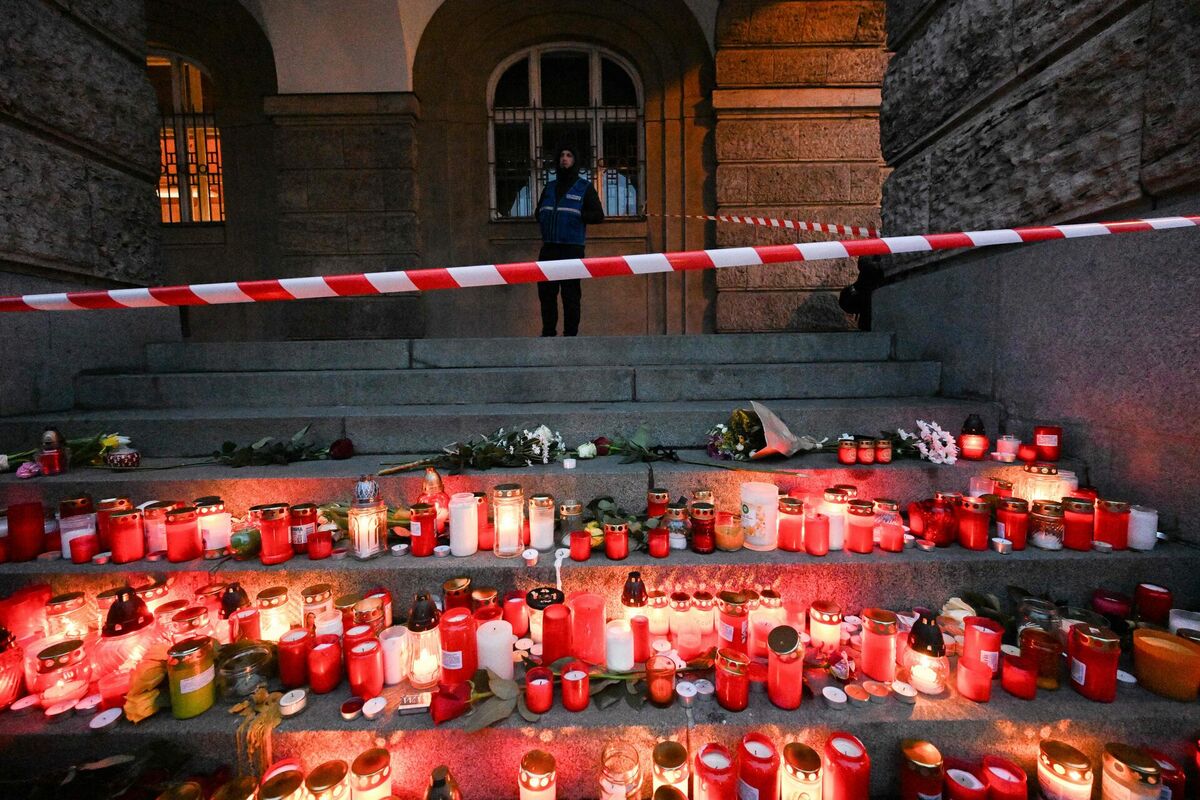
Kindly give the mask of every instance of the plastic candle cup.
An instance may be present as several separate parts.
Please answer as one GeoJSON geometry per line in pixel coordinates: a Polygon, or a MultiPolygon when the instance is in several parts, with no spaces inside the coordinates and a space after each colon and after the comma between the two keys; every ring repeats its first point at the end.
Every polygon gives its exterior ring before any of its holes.
{"type": "Polygon", "coordinates": [[[827,555],[830,549],[830,522],[829,517],[821,513],[816,513],[805,517],[804,541],[805,545],[805,552],[809,555],[818,557],[827,555]]]}
{"type": "Polygon", "coordinates": [[[518,776],[519,800],[556,800],[556,762],[552,755],[540,750],[531,750],[523,756],[520,764],[518,776]]]}
{"type": "Polygon", "coordinates": [[[605,629],[606,663],[609,670],[615,672],[627,672],[632,671],[634,664],[634,656],[633,635],[629,620],[613,620],[607,624],[605,629]]]}
{"type": "Polygon", "coordinates": [[[554,498],[547,494],[534,494],[529,501],[529,516],[530,546],[542,552],[552,550],[555,546],[555,505],[554,498]]]}
{"type": "Polygon", "coordinates": [[[313,647],[308,654],[308,677],[310,689],[315,693],[322,694],[332,692],[341,681],[341,671],[342,655],[337,636],[331,635],[316,636],[313,647]]]}
{"type": "Polygon", "coordinates": [[[989,701],[991,693],[992,671],[990,666],[977,658],[964,656],[958,659],[956,674],[956,683],[959,694],[966,698],[975,702],[984,703],[989,701]]]}
{"type": "Polygon", "coordinates": [[[994,676],[998,676],[1000,671],[1000,647],[1004,629],[995,621],[982,617],[973,617],[963,619],[964,636],[963,656],[980,661],[988,666],[994,676]]]}
{"type": "Polygon", "coordinates": [[[982,780],[987,786],[989,800],[1024,800],[1028,797],[1027,778],[1023,769],[1014,762],[995,755],[985,755],[982,760],[982,780]]]}
{"type": "Polygon", "coordinates": [[[718,638],[722,645],[746,652],[749,647],[749,615],[746,596],[739,592],[723,591],[718,597],[719,618],[717,628],[718,638]]]}
{"type": "Polygon", "coordinates": [[[1130,514],[1128,524],[1127,541],[1129,549],[1147,551],[1153,549],[1157,541],[1158,519],[1158,512],[1154,509],[1134,504],[1130,509],[1130,514]]]}
{"type": "Polygon", "coordinates": [[[503,617],[512,627],[514,636],[520,638],[526,636],[529,630],[530,614],[525,598],[525,592],[515,591],[505,594],[503,606],[503,617]]]}
{"type": "Polygon", "coordinates": [[[355,645],[348,653],[346,659],[347,675],[352,694],[366,701],[380,695],[384,685],[384,669],[382,648],[378,639],[372,638],[355,645]]]}
{"type": "Polygon", "coordinates": [[[655,793],[663,786],[674,787],[684,793],[688,791],[690,773],[687,748],[679,742],[667,740],[657,743],[652,752],[653,769],[652,774],[653,782],[652,788],[655,793]]]}
{"type": "Polygon", "coordinates": [[[931,742],[917,739],[906,739],[901,742],[901,755],[900,796],[902,800],[920,800],[924,798],[941,797],[944,778],[943,758],[940,752],[931,742]]]}
{"type": "Polygon", "coordinates": [[[831,650],[839,646],[841,641],[841,632],[842,614],[839,606],[831,601],[814,601],[809,610],[809,632],[814,647],[825,650],[831,650]]]}
{"type": "Polygon", "coordinates": [[[590,677],[587,669],[587,665],[580,662],[571,662],[564,671],[562,677],[562,700],[564,708],[572,712],[580,712],[586,709],[589,703],[589,695],[590,677]]]}
{"type": "Polygon", "coordinates": [[[988,800],[988,788],[984,781],[970,768],[968,764],[957,759],[949,759],[945,765],[945,786],[947,793],[947,800],[988,800]]]}
{"type": "Polygon", "coordinates": [[[966,549],[980,551],[987,549],[990,530],[991,510],[991,505],[988,501],[970,497],[965,497],[960,499],[955,511],[958,540],[959,544],[966,549]]]}
{"type": "Polygon", "coordinates": [[[874,680],[889,683],[895,680],[896,674],[898,619],[894,613],[885,609],[869,608],[862,611],[863,625],[861,637],[861,669],[866,676],[874,680]]]}
{"type": "Polygon", "coordinates": [[[590,556],[592,547],[591,542],[591,536],[588,530],[583,529],[570,532],[570,556],[572,560],[579,562],[587,561],[590,556]]]}
{"type": "Polygon", "coordinates": [[[278,671],[283,686],[288,689],[297,688],[307,685],[308,681],[307,665],[308,661],[308,652],[313,648],[314,636],[305,628],[298,628],[290,631],[280,638],[277,653],[278,671]]]}
{"type": "Polygon", "coordinates": [[[844,549],[852,553],[869,554],[874,550],[874,505],[871,501],[854,499],[847,503],[846,530],[844,544],[844,549]]]}
{"type": "Polygon", "coordinates": [[[623,560],[629,556],[629,528],[627,522],[605,522],[603,528],[605,555],[610,560],[623,560]]]}
{"type": "Polygon", "coordinates": [[[1117,673],[1120,648],[1119,637],[1109,629],[1077,624],[1070,628],[1068,646],[1070,683],[1074,690],[1092,701],[1110,703],[1115,700],[1117,687],[1117,673]]]}
{"type": "MultiPolygon", "coordinates": [[[[826,552],[830,550],[839,551],[843,549],[845,535],[847,512],[847,504],[850,498],[842,490],[834,488],[825,489],[822,501],[818,507],[818,512],[828,518],[828,535],[826,539],[826,552]]],[[[809,533],[806,527],[806,540],[809,533]]]]}
{"type": "Polygon", "coordinates": [[[479,508],[474,494],[469,492],[460,492],[451,496],[449,503],[449,523],[451,556],[463,557],[475,554],[479,550],[477,516],[479,508]]]}
{"type": "Polygon", "coordinates": [[[525,697],[526,705],[532,713],[541,714],[548,712],[553,704],[553,674],[548,667],[534,667],[527,672],[525,678],[525,697]]]}
{"type": "MultiPolygon", "coordinates": [[[[751,732],[743,738],[738,751],[739,786],[751,790],[761,800],[777,800],[779,791],[779,772],[780,758],[778,752],[769,738],[759,732],[751,732]]],[[[743,794],[751,793],[743,790],[743,794]]]]}
{"type": "Polygon", "coordinates": [[[768,637],[768,669],[767,690],[770,701],[777,707],[790,710],[800,707],[803,691],[803,648],[801,647],[799,634],[790,626],[780,625],[772,630],[768,637]]]}
{"type": "Polygon", "coordinates": [[[749,550],[764,551],[774,550],[777,546],[779,489],[773,484],[764,482],[748,482],[742,484],[740,489],[742,526],[745,533],[744,547],[749,550]]]}
{"type": "Polygon", "coordinates": [[[848,733],[842,732],[834,732],[829,736],[824,747],[822,800],[869,800],[870,760],[865,747],[860,740],[848,733]]]}
{"type": "Polygon", "coordinates": [[[718,650],[716,658],[716,696],[721,707],[731,711],[742,711],[747,707],[749,699],[749,672],[750,660],[745,654],[733,649],[726,648],[718,650]]]}
{"type": "Polygon", "coordinates": [[[696,800],[724,800],[724,798],[736,798],[738,786],[737,773],[734,767],[734,757],[725,747],[715,743],[704,744],[697,752],[694,761],[694,778],[693,785],[696,800]]]}
{"type": "Polygon", "coordinates": [[[557,603],[547,607],[543,613],[542,622],[542,644],[543,648],[542,657],[543,663],[550,664],[565,656],[570,655],[572,650],[570,608],[562,603],[557,603]]]}
{"type": "Polygon", "coordinates": [[[786,496],[778,498],[778,537],[777,541],[778,549],[788,552],[804,552],[804,502],[799,499],[786,496]]]}
{"type": "Polygon", "coordinates": [[[1060,426],[1043,426],[1034,427],[1034,445],[1036,449],[1036,456],[1038,460],[1052,462],[1058,461],[1060,457],[1063,437],[1063,432],[1060,426]]]}
{"type": "Polygon", "coordinates": [[[856,442],[852,439],[843,439],[838,441],[837,454],[839,463],[843,465],[853,465],[857,463],[858,448],[856,442]]]}
{"type": "Polygon", "coordinates": [[[780,800],[819,800],[821,793],[821,759],[819,754],[809,746],[798,742],[790,742],[784,746],[782,770],[780,774],[780,800]]]}
{"type": "Polygon", "coordinates": [[[572,640],[572,655],[590,664],[600,665],[606,663],[605,626],[605,597],[592,593],[576,593],[568,598],[566,604],[571,610],[572,640]]]}

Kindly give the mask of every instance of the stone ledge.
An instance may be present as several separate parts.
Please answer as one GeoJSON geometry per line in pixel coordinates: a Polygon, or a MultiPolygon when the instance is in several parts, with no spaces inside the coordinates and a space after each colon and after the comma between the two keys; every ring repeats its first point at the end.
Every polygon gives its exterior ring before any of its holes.
{"type": "Polygon", "coordinates": [[[335,117],[338,124],[347,124],[355,121],[374,122],[384,119],[407,118],[414,121],[420,117],[420,104],[415,94],[408,92],[380,93],[296,94],[277,95],[264,98],[264,112],[280,124],[321,124],[335,117]]]}
{"type": "Polygon", "coordinates": [[[790,88],[786,89],[719,89],[712,92],[712,103],[715,111],[768,111],[814,109],[878,109],[882,103],[881,90],[877,88],[818,88],[806,89],[790,88]]]}

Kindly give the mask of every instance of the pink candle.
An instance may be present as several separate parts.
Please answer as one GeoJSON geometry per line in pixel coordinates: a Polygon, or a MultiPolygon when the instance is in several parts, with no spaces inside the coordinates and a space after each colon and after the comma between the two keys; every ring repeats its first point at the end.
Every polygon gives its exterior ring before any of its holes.
{"type": "Polygon", "coordinates": [[[1024,800],[1028,797],[1027,778],[1022,768],[1013,761],[989,754],[982,759],[982,778],[988,789],[988,800],[1024,800]]]}
{"type": "Polygon", "coordinates": [[[513,634],[519,638],[526,636],[529,629],[529,612],[524,592],[516,591],[509,593],[505,596],[502,615],[504,620],[510,623],[513,629],[513,634]]]}
{"type": "Polygon", "coordinates": [[[992,675],[992,670],[988,665],[978,659],[964,656],[958,659],[956,680],[959,693],[963,696],[975,702],[985,703],[990,699],[992,675]]]}
{"type": "Polygon", "coordinates": [[[963,656],[977,660],[987,665],[995,677],[1000,672],[1000,647],[1004,629],[997,622],[983,617],[971,616],[963,620],[965,638],[963,656]]]}
{"type": "Polygon", "coordinates": [[[1036,696],[1038,668],[1036,662],[1022,656],[1006,655],[1003,658],[1002,679],[1002,686],[1006,692],[1015,697],[1026,700],[1033,700],[1036,696]]]}

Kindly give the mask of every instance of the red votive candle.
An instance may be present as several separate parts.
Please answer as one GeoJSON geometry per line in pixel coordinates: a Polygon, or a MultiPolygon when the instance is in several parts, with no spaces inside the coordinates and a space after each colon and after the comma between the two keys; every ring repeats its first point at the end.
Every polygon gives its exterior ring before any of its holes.
{"type": "Polygon", "coordinates": [[[1070,683],[1077,692],[1093,701],[1109,703],[1114,701],[1116,696],[1118,663],[1120,655],[1119,638],[1111,630],[1077,623],[1070,630],[1068,636],[1068,647],[1070,683]]]}
{"type": "Polygon", "coordinates": [[[1027,778],[1023,769],[1013,761],[994,755],[985,755],[982,760],[981,776],[988,789],[988,800],[1026,800],[1028,796],[1027,778]]]}
{"type": "Polygon", "coordinates": [[[623,560],[629,555],[629,539],[628,524],[623,522],[617,523],[604,523],[604,536],[605,554],[609,560],[623,560]]]}
{"type": "Polygon", "coordinates": [[[1060,459],[1063,434],[1061,426],[1034,426],[1034,444],[1036,448],[1037,460],[1055,462],[1060,459]]]}
{"type": "Polygon", "coordinates": [[[1032,700],[1036,697],[1038,665],[1033,660],[1020,656],[1005,654],[1002,659],[1002,671],[1001,682],[1002,688],[1012,696],[1025,700],[1032,700]]]}
{"type": "Polygon", "coordinates": [[[854,440],[848,439],[843,439],[838,442],[837,456],[840,464],[847,465],[855,465],[857,462],[858,451],[857,444],[854,440]]]}
{"type": "Polygon", "coordinates": [[[990,528],[991,506],[987,501],[971,497],[963,497],[955,510],[957,524],[959,544],[966,549],[979,551],[986,550],[988,546],[990,528]]]}
{"type": "Polygon", "coordinates": [[[384,677],[383,650],[378,639],[372,638],[356,644],[347,655],[347,674],[352,693],[365,701],[380,695],[383,689],[384,677]]]}
{"type": "Polygon", "coordinates": [[[1024,550],[1027,542],[1030,518],[1028,501],[1021,498],[1009,497],[999,500],[996,514],[997,532],[1000,537],[1010,541],[1014,551],[1024,550]]]}
{"type": "Polygon", "coordinates": [[[354,646],[369,639],[374,638],[374,632],[370,626],[364,624],[353,626],[344,631],[342,642],[343,656],[347,655],[354,646]]]}
{"type": "Polygon", "coordinates": [[[670,494],[667,489],[659,488],[653,488],[648,491],[647,496],[647,517],[660,517],[666,513],[667,507],[670,500],[670,494]]]}
{"type": "Polygon", "coordinates": [[[587,665],[577,661],[569,663],[562,676],[562,700],[564,708],[573,712],[580,712],[586,709],[589,703],[589,691],[590,681],[587,665]]]}
{"type": "Polygon", "coordinates": [[[497,605],[488,605],[477,608],[474,613],[474,617],[477,624],[481,624],[488,621],[499,620],[503,618],[503,609],[497,605]]]}
{"type": "Polygon", "coordinates": [[[740,711],[745,709],[748,704],[750,680],[749,675],[750,660],[745,654],[736,650],[726,648],[718,650],[716,660],[715,686],[717,699],[722,708],[731,711],[740,711]]]}
{"type": "Polygon", "coordinates": [[[548,712],[552,706],[553,700],[553,672],[547,667],[534,667],[527,672],[525,678],[525,698],[527,709],[536,714],[542,714],[548,712]]]}
{"type": "Polygon", "coordinates": [[[947,800],[988,800],[988,789],[986,784],[979,776],[973,766],[959,759],[947,758],[945,762],[945,785],[947,800]]]}
{"type": "Polygon", "coordinates": [[[115,512],[109,517],[109,525],[112,559],[114,564],[123,564],[141,560],[145,555],[145,538],[143,528],[142,512],[135,510],[115,512]]]}
{"type": "Polygon", "coordinates": [[[78,564],[90,563],[91,559],[99,552],[99,537],[93,533],[88,535],[78,536],[70,540],[69,544],[72,562],[78,564]]]}
{"type": "Polygon", "coordinates": [[[41,502],[14,503],[7,508],[9,559],[15,562],[29,561],[34,559],[43,551],[44,523],[44,510],[41,502]]]}
{"type": "Polygon", "coordinates": [[[967,460],[981,460],[988,454],[990,447],[990,441],[986,435],[960,433],[958,444],[962,457],[967,460]]]}
{"type": "Polygon", "coordinates": [[[738,775],[733,754],[720,744],[709,743],[702,746],[696,754],[694,768],[694,785],[697,799],[705,800],[738,800],[738,775]]]}
{"type": "Polygon", "coordinates": [[[805,517],[804,542],[805,552],[811,556],[826,556],[829,551],[829,531],[830,525],[828,516],[820,513],[805,517]]]}
{"type": "Polygon", "coordinates": [[[963,656],[977,660],[988,666],[994,676],[999,675],[1000,669],[1000,647],[1004,629],[999,623],[984,617],[973,616],[963,619],[964,633],[964,641],[963,656]]]}
{"type": "Polygon", "coordinates": [[[231,636],[234,641],[251,640],[261,640],[261,623],[258,609],[254,607],[247,607],[238,610],[230,616],[231,628],[231,636]]]}
{"type": "Polygon", "coordinates": [[[1164,790],[1169,790],[1170,794],[1165,791],[1161,793],[1160,798],[1183,799],[1185,795],[1186,775],[1175,760],[1160,751],[1152,749],[1147,749],[1147,753],[1158,763],[1160,769],[1161,783],[1164,790]]]}
{"type": "Polygon", "coordinates": [[[1128,550],[1128,531],[1131,514],[1131,506],[1127,502],[1100,499],[1096,501],[1095,522],[1095,540],[1105,542],[1111,545],[1114,550],[1128,550]]]}
{"type": "Polygon", "coordinates": [[[317,694],[325,694],[333,691],[341,681],[341,665],[342,655],[337,643],[337,635],[330,634],[317,637],[314,647],[309,651],[307,660],[310,689],[317,694]]]}
{"type": "Polygon", "coordinates": [[[314,636],[306,629],[298,628],[287,632],[280,639],[278,645],[278,660],[279,676],[284,687],[290,689],[305,686],[308,682],[308,655],[313,645],[314,636]]]}
{"type": "Polygon", "coordinates": [[[1095,509],[1092,501],[1085,498],[1072,496],[1063,498],[1062,503],[1064,518],[1064,528],[1063,545],[1068,549],[1080,551],[1086,551],[1092,548],[1095,509]]]}
{"type": "Polygon", "coordinates": [[[980,703],[985,703],[990,700],[992,676],[991,666],[976,658],[970,658],[963,656],[958,659],[956,674],[956,683],[959,693],[967,699],[980,703]]]}
{"type": "Polygon", "coordinates": [[[437,510],[435,506],[429,503],[415,503],[411,509],[410,522],[410,554],[415,557],[429,557],[433,555],[437,537],[437,510]]]}
{"type": "Polygon", "coordinates": [[[307,552],[310,560],[321,560],[330,557],[332,550],[333,539],[332,530],[325,528],[319,528],[309,535],[307,546],[307,552]]]}
{"type": "Polygon", "coordinates": [[[570,556],[572,560],[579,562],[587,561],[590,556],[591,550],[591,536],[589,531],[585,530],[576,530],[571,532],[570,537],[570,556]]]}
{"type": "Polygon", "coordinates": [[[740,794],[744,797],[754,797],[760,800],[779,800],[779,780],[778,776],[780,761],[778,752],[769,738],[759,732],[752,732],[744,737],[739,748],[738,758],[740,794]]]}
{"type": "Polygon", "coordinates": [[[669,534],[668,530],[664,527],[659,526],[647,531],[647,543],[649,555],[655,558],[664,558],[668,557],[670,549],[669,534]]]}
{"type": "Polygon", "coordinates": [[[645,663],[653,653],[652,651],[648,617],[641,615],[636,615],[629,620],[633,635],[634,657],[635,663],[645,663]]]}
{"type": "Polygon", "coordinates": [[[1038,450],[1035,445],[1028,443],[1023,443],[1018,446],[1017,454],[1017,458],[1024,463],[1031,464],[1039,461],[1038,450]]]}
{"type": "Polygon", "coordinates": [[[857,738],[847,732],[833,732],[824,745],[822,777],[822,800],[869,800],[870,784],[870,761],[864,744],[857,738]]]}
{"type": "Polygon", "coordinates": [[[1174,606],[1173,593],[1168,589],[1160,585],[1145,583],[1139,583],[1135,591],[1135,602],[1138,615],[1141,620],[1163,626],[1167,625],[1170,609],[1174,606]]]}
{"type": "Polygon", "coordinates": [[[449,684],[464,682],[472,678],[477,670],[478,659],[476,633],[476,621],[468,608],[457,607],[445,612],[440,619],[438,627],[441,647],[442,681],[449,684]]]}
{"type": "Polygon", "coordinates": [[[519,638],[525,637],[529,629],[529,611],[525,598],[525,592],[513,591],[505,595],[503,607],[503,619],[511,624],[515,636],[519,638]]]}
{"type": "Polygon", "coordinates": [[[543,649],[542,662],[548,665],[571,653],[571,624],[569,607],[562,603],[555,603],[546,608],[543,613],[543,649]]]}
{"type": "Polygon", "coordinates": [[[1124,621],[1132,618],[1133,608],[1133,601],[1129,596],[1109,589],[1099,588],[1094,591],[1091,600],[1091,606],[1093,610],[1109,619],[1110,623],[1114,623],[1119,620],[1124,621]]]}

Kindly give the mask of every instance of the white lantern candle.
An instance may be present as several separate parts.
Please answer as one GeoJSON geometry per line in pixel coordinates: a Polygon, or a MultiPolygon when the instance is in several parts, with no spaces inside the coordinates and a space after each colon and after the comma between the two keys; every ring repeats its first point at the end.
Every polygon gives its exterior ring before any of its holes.
{"type": "Polygon", "coordinates": [[[763,482],[748,482],[741,485],[741,503],[742,525],[745,536],[744,545],[746,549],[758,551],[776,550],[778,534],[778,514],[779,490],[774,484],[763,482]]]}
{"type": "Polygon", "coordinates": [[[1152,549],[1157,541],[1158,519],[1158,512],[1154,509],[1137,505],[1131,506],[1128,530],[1128,547],[1133,550],[1147,551],[1152,549]]]}
{"type": "Polygon", "coordinates": [[[632,670],[634,666],[634,646],[632,629],[628,620],[615,620],[608,623],[605,630],[606,648],[606,661],[608,669],[615,672],[627,672],[632,670]]]}
{"type": "Polygon", "coordinates": [[[554,531],[554,500],[552,496],[545,494],[536,494],[530,498],[529,509],[530,546],[538,551],[547,552],[555,547],[554,531]]]}
{"type": "Polygon", "coordinates": [[[522,490],[519,484],[500,484],[493,489],[494,525],[494,554],[499,557],[508,558],[520,556],[524,549],[521,540],[524,519],[522,490]]]}
{"type": "Polygon", "coordinates": [[[511,680],[515,672],[512,658],[513,646],[516,640],[509,622],[502,620],[490,620],[480,625],[476,631],[476,636],[478,655],[478,664],[481,669],[489,669],[498,677],[511,680]]]}
{"type": "Polygon", "coordinates": [[[821,502],[818,507],[818,513],[825,515],[829,522],[828,547],[830,551],[839,551],[843,549],[846,529],[848,510],[848,497],[842,490],[831,488],[825,491],[821,502]]]}
{"type": "Polygon", "coordinates": [[[459,558],[475,554],[478,549],[478,505],[475,495],[470,492],[461,492],[451,496],[449,506],[449,533],[451,554],[459,558]]]}
{"type": "Polygon", "coordinates": [[[518,776],[519,790],[519,800],[556,800],[556,766],[554,757],[544,751],[534,750],[525,754],[521,762],[518,776]]]}
{"type": "Polygon", "coordinates": [[[401,625],[385,629],[380,635],[383,653],[385,684],[390,685],[395,685],[404,681],[407,677],[407,664],[408,660],[407,643],[407,628],[401,625]]]}
{"type": "Polygon", "coordinates": [[[813,646],[819,649],[832,650],[838,647],[841,642],[842,615],[839,607],[834,603],[827,601],[815,601],[809,608],[809,630],[813,646]]]}
{"type": "Polygon", "coordinates": [[[331,634],[341,636],[343,632],[343,617],[341,611],[334,609],[318,613],[314,619],[314,634],[317,635],[331,634]]]}
{"type": "Polygon", "coordinates": [[[1090,800],[1092,795],[1093,775],[1090,762],[1084,754],[1063,742],[1052,740],[1041,741],[1038,763],[1037,778],[1041,797],[1047,800],[1090,800]]]}

